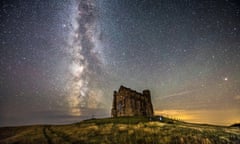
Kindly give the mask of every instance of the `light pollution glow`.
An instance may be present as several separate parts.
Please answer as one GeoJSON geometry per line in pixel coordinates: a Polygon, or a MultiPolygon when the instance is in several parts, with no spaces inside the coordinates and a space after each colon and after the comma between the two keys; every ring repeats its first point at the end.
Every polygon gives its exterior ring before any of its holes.
{"type": "Polygon", "coordinates": [[[240,118],[239,111],[238,109],[217,110],[180,110],[176,109],[178,110],[155,110],[154,113],[156,115],[161,115],[175,119],[184,121],[186,122],[199,123],[203,124],[204,123],[212,124],[225,125],[230,125],[234,123],[238,123],[240,122],[240,118]]]}

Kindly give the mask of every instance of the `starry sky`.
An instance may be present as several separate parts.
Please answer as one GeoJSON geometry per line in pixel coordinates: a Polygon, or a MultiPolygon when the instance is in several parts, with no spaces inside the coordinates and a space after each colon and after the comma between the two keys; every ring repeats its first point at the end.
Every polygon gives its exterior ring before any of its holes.
{"type": "Polygon", "coordinates": [[[240,3],[236,0],[213,0],[209,1],[183,0],[72,0],[16,0],[12,1],[2,0],[0,12],[0,126],[24,125],[33,124],[55,124],[70,123],[93,117],[109,117],[112,104],[113,91],[118,89],[122,85],[140,91],[148,88],[151,92],[155,114],[162,115],[190,122],[229,125],[240,121],[240,3]]]}

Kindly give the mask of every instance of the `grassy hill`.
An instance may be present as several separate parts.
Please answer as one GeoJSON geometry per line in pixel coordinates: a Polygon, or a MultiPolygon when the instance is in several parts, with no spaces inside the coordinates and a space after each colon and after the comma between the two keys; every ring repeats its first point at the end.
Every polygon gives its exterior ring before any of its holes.
{"type": "Polygon", "coordinates": [[[225,127],[221,126],[205,125],[186,123],[165,118],[163,118],[160,122],[159,117],[153,117],[151,121],[147,118],[143,117],[123,117],[119,118],[114,118],[96,119],[86,120],[78,123],[66,125],[37,125],[33,126],[11,127],[6,127],[0,128],[0,144],[11,144],[20,143],[27,144],[31,143],[46,144],[240,144],[240,128],[236,127],[225,127]]]}

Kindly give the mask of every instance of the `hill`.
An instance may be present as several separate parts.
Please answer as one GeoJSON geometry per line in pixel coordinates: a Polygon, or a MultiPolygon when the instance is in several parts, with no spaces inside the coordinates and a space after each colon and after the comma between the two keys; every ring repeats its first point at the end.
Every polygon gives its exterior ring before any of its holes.
{"type": "Polygon", "coordinates": [[[161,117],[161,122],[159,117],[155,117],[150,120],[144,117],[121,117],[119,118],[115,118],[95,119],[87,120],[77,123],[66,125],[37,125],[33,126],[11,127],[6,127],[0,128],[0,144],[27,143],[56,144],[103,144],[151,144],[149,143],[160,144],[162,143],[167,144],[200,144],[198,143],[207,144],[240,144],[240,129],[236,127],[229,127],[209,125],[194,124],[173,120],[167,118],[161,117]]]}

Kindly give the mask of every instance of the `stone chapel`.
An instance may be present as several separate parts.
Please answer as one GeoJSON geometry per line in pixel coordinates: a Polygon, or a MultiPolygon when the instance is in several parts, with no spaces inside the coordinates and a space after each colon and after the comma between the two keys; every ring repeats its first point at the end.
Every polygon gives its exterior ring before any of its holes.
{"type": "Polygon", "coordinates": [[[123,86],[120,86],[119,90],[118,91],[114,91],[113,98],[112,110],[111,113],[112,117],[129,116],[145,116],[149,117],[153,116],[153,108],[151,100],[151,95],[149,90],[143,90],[143,92],[141,93],[135,91],[130,89],[123,86]]]}

